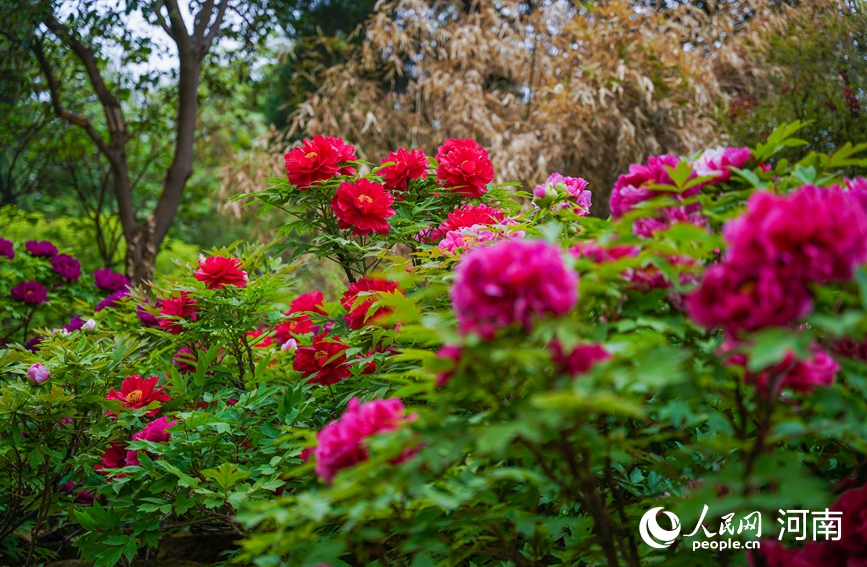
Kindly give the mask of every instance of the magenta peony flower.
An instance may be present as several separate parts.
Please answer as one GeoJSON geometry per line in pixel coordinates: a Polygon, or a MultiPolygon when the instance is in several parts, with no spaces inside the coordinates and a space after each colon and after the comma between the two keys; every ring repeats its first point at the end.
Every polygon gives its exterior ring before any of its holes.
{"type": "Polygon", "coordinates": [[[180,373],[185,374],[194,373],[196,369],[195,367],[197,360],[197,355],[193,350],[188,347],[184,346],[177,351],[174,356],[172,362],[176,366],[177,366],[180,373]]]}
{"type": "Polygon", "coordinates": [[[49,370],[44,366],[39,363],[35,363],[29,367],[27,374],[28,379],[35,384],[41,384],[49,380],[50,376],[49,370]]]}
{"type": "Polygon", "coordinates": [[[70,332],[81,329],[84,326],[85,322],[82,317],[76,315],[70,319],[70,321],[68,325],[64,327],[66,331],[70,332]]]}
{"type": "Polygon", "coordinates": [[[578,275],[565,264],[559,248],[543,241],[511,240],[491,246],[478,247],[463,257],[456,270],[456,279],[451,292],[452,304],[463,332],[477,331],[486,339],[491,339],[499,328],[519,322],[528,330],[536,318],[549,314],[562,315],[572,309],[577,301],[578,275]]]}
{"type": "MultiPolygon", "coordinates": [[[[754,373],[746,371],[745,382],[755,383],[760,392],[767,394],[769,380],[782,378],[771,395],[775,396],[783,389],[790,389],[800,393],[809,393],[817,387],[828,387],[832,385],[836,375],[840,368],[839,364],[822,349],[819,345],[814,343],[810,346],[811,358],[807,360],[797,360],[791,352],[778,364],[773,367],[754,373]]],[[[728,364],[747,366],[747,357],[742,354],[735,354],[729,358],[728,364]]],[[[723,351],[731,347],[724,344],[723,351]]]]}
{"type": "Polygon", "coordinates": [[[32,240],[25,243],[25,250],[31,255],[37,257],[44,257],[51,258],[57,255],[58,251],[57,247],[49,241],[38,241],[32,240]]]}
{"type": "Polygon", "coordinates": [[[633,225],[633,233],[637,236],[648,238],[652,238],[655,232],[667,230],[676,224],[681,223],[685,223],[694,225],[703,228],[707,227],[707,218],[702,215],[700,211],[689,211],[687,207],[667,207],[660,210],[658,217],[636,219],[633,225]]]}
{"type": "Polygon", "coordinates": [[[60,254],[51,258],[51,264],[54,271],[63,278],[70,281],[75,282],[81,277],[81,266],[78,260],[66,254],[60,254]]]}
{"type": "Polygon", "coordinates": [[[753,194],[748,201],[746,214],[727,223],[724,228],[724,236],[730,244],[728,255],[733,261],[743,264],[773,265],[788,269],[795,276],[807,281],[825,281],[851,278],[854,267],[867,259],[867,212],[860,205],[851,192],[845,192],[837,187],[825,188],[805,186],[794,193],[782,196],[763,191],[753,194]]]}
{"type": "Polygon", "coordinates": [[[11,260],[15,258],[14,246],[13,242],[3,238],[0,238],[0,256],[4,256],[11,260]]]}
{"type": "Polygon", "coordinates": [[[462,355],[462,349],[460,346],[452,345],[445,345],[436,352],[436,357],[440,359],[451,361],[452,365],[450,369],[437,373],[435,385],[438,387],[443,387],[451,379],[455,372],[456,368],[460,363],[462,355]]]}
{"type": "Polygon", "coordinates": [[[119,301],[125,297],[129,296],[129,291],[125,289],[120,291],[113,293],[98,303],[95,309],[96,313],[106,308],[112,307],[116,305],[119,301]]]}
{"type": "Polygon", "coordinates": [[[585,216],[589,214],[591,203],[591,193],[585,190],[589,182],[581,178],[566,177],[558,173],[552,173],[545,183],[535,187],[533,205],[542,208],[551,208],[555,210],[571,207],[575,214],[585,216]]]}
{"type": "Polygon", "coordinates": [[[108,268],[95,270],[93,274],[95,286],[101,290],[116,292],[124,290],[130,283],[128,279],[124,275],[116,273],[108,268]]]}
{"type": "Polygon", "coordinates": [[[10,294],[13,300],[19,301],[34,305],[39,305],[44,304],[48,300],[46,288],[38,282],[34,281],[22,282],[13,287],[10,294]]]}
{"type": "Polygon", "coordinates": [[[742,169],[752,158],[752,154],[750,149],[745,147],[741,148],[724,148],[718,145],[718,147],[705,150],[692,164],[694,173],[700,177],[714,176],[714,178],[711,183],[723,182],[729,180],[732,175],[731,167],[742,169]]]}
{"type": "Polygon", "coordinates": [[[841,539],[835,544],[850,553],[861,554],[867,554],[867,486],[859,489],[851,489],[843,493],[833,505],[831,509],[843,513],[843,519],[841,529],[841,539]]]}
{"type": "MultiPolygon", "coordinates": [[[[674,197],[675,193],[665,193],[647,188],[652,185],[673,185],[673,181],[665,167],[676,167],[680,160],[677,156],[669,155],[648,157],[647,165],[631,164],[628,173],[620,175],[612,191],[609,202],[611,213],[615,219],[619,218],[637,204],[665,194],[674,197]]],[[[684,196],[694,196],[700,192],[700,187],[694,187],[684,192],[684,196]]]]}
{"type": "MultiPolygon", "coordinates": [[[[169,441],[171,437],[171,433],[166,430],[175,425],[176,421],[169,422],[166,415],[150,422],[140,431],[134,434],[132,438],[133,441],[146,441],[160,443],[164,443],[169,441]]],[[[127,450],[125,462],[126,466],[140,466],[137,450],[127,450]]]]}
{"type": "Polygon", "coordinates": [[[361,404],[356,397],[349,401],[348,408],[339,419],[328,424],[317,434],[317,445],[314,450],[316,461],[316,472],[326,483],[330,483],[336,473],[341,470],[352,466],[367,459],[368,453],[364,440],[368,437],[395,429],[410,419],[405,417],[405,409],[400,399],[375,400],[361,404]]]}
{"type": "MultiPolygon", "coordinates": [[[[146,297],[143,304],[137,304],[136,313],[140,321],[145,327],[152,328],[160,326],[158,316],[148,311],[149,301],[146,297]]],[[[156,299],[154,305],[154,309],[158,311],[162,308],[162,299],[156,299]]]]}
{"type": "Polygon", "coordinates": [[[713,266],[706,271],[701,286],[686,299],[686,306],[690,319],[707,328],[722,328],[732,335],[736,335],[741,331],[750,331],[771,326],[785,326],[808,314],[813,307],[808,288],[797,278],[771,265],[764,264],[742,265],[725,263],[713,266]]]}
{"type": "Polygon", "coordinates": [[[590,370],[596,363],[610,359],[611,355],[599,344],[589,344],[577,345],[571,352],[567,353],[563,350],[562,344],[559,341],[555,340],[549,344],[549,350],[556,368],[559,373],[574,377],[584,374],[590,370]]]}

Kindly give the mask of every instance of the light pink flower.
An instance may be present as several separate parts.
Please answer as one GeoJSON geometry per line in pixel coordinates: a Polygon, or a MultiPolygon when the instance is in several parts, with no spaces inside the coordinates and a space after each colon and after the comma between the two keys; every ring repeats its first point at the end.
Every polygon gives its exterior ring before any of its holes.
{"type": "Polygon", "coordinates": [[[700,177],[713,176],[714,178],[711,183],[727,181],[732,175],[731,166],[740,169],[753,157],[750,149],[745,147],[741,148],[726,147],[718,146],[718,147],[705,150],[692,164],[694,173],[700,177]]]}

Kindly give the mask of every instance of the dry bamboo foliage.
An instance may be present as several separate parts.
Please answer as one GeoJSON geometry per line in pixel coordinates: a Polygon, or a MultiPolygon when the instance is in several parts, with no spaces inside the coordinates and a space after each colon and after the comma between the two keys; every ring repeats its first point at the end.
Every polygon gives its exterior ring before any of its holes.
{"type": "MultiPolygon", "coordinates": [[[[666,153],[688,154],[722,141],[715,116],[726,104],[726,92],[755,78],[756,56],[768,35],[779,31],[793,11],[803,14],[837,4],[834,0],[808,0],[791,9],[760,0],[722,0],[706,12],[689,5],[660,11],[640,7],[627,0],[602,1],[588,10],[565,1],[528,2],[479,0],[469,2],[394,0],[382,3],[367,25],[364,43],[349,62],[323,71],[319,89],[297,110],[286,141],[301,134],[338,135],[357,146],[359,157],[376,163],[397,147],[420,147],[432,156],[441,142],[450,137],[476,139],[489,150],[499,181],[518,181],[530,189],[554,171],[587,179],[594,194],[594,212],[607,215],[607,197],[618,174],[650,155],[666,153]],[[397,90],[381,78],[407,79],[405,89],[397,90]]],[[[260,172],[244,166],[234,168],[231,192],[256,190],[270,174],[281,175],[283,145],[270,138],[270,154],[257,160],[260,172]]]]}

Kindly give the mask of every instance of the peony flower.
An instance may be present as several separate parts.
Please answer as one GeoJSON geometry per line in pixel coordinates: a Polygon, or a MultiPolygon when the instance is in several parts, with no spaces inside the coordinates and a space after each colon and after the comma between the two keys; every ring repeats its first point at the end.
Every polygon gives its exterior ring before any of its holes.
{"type": "MultiPolygon", "coordinates": [[[[175,425],[176,421],[169,422],[166,415],[150,422],[140,431],[133,435],[133,441],[146,441],[160,443],[164,443],[169,441],[171,437],[171,433],[166,430],[175,425]]],[[[140,463],[137,450],[128,450],[126,454],[125,461],[125,466],[140,466],[140,463]]]]}
{"type": "Polygon", "coordinates": [[[505,214],[501,211],[484,204],[480,204],[457,208],[447,216],[446,220],[441,223],[438,230],[443,234],[454,231],[479,225],[493,225],[501,223],[505,221],[505,214]]]}
{"type": "Polygon", "coordinates": [[[867,212],[860,205],[851,192],[845,192],[838,187],[824,188],[807,185],[789,195],[778,195],[763,191],[754,193],[748,201],[746,214],[727,223],[724,228],[724,237],[731,244],[727,256],[738,263],[773,265],[788,268],[793,275],[807,281],[825,281],[851,278],[854,266],[867,260],[867,212]]]}
{"type": "Polygon", "coordinates": [[[710,183],[717,183],[729,180],[732,175],[731,167],[742,169],[752,158],[751,150],[747,147],[739,148],[717,146],[718,147],[705,150],[691,165],[695,174],[700,177],[715,177],[710,183]]]}
{"type": "Polygon", "coordinates": [[[708,223],[707,218],[698,211],[690,211],[688,207],[665,207],[659,211],[659,215],[655,217],[636,219],[633,224],[633,234],[646,238],[652,238],[655,232],[664,231],[669,229],[676,224],[681,223],[691,224],[701,228],[706,228],[708,223]]]}
{"type": "Polygon", "coordinates": [[[191,298],[188,293],[183,291],[177,296],[163,300],[160,313],[160,319],[159,324],[162,329],[172,334],[179,334],[183,328],[183,324],[179,322],[176,318],[192,321],[196,320],[197,305],[195,300],[191,298]]]}
{"type": "Polygon", "coordinates": [[[573,308],[577,301],[578,275],[565,265],[559,248],[542,241],[510,240],[495,245],[475,248],[462,258],[456,269],[456,278],[451,293],[452,303],[462,332],[478,331],[484,338],[490,339],[500,327],[518,323],[529,329],[535,319],[544,315],[563,315],[573,308]]]}
{"type": "Polygon", "coordinates": [[[581,178],[566,177],[558,173],[552,173],[545,183],[535,187],[533,203],[536,207],[557,210],[570,207],[576,215],[585,216],[589,214],[591,203],[591,193],[585,190],[589,182],[581,178]]]}
{"type": "Polygon", "coordinates": [[[270,334],[270,328],[264,328],[253,331],[248,331],[246,335],[248,339],[248,343],[254,348],[266,348],[276,344],[273,338],[270,334]]]}
{"type": "MultiPolygon", "coordinates": [[[[136,310],[137,315],[142,324],[146,327],[151,328],[159,326],[159,321],[158,317],[150,312],[147,307],[149,304],[149,300],[145,298],[144,303],[137,305],[136,310]]],[[[154,308],[158,310],[161,309],[162,303],[162,299],[156,299],[155,301],[154,308]]]]}
{"type": "MultiPolygon", "coordinates": [[[[154,389],[160,377],[143,378],[141,375],[132,375],[122,381],[121,387],[120,391],[116,390],[110,390],[106,396],[107,400],[121,401],[123,406],[132,410],[146,407],[153,402],[166,402],[171,400],[170,396],[165,393],[165,388],[154,389]]],[[[145,415],[149,416],[153,416],[160,412],[159,404],[145,415]]]]}
{"type": "Polygon", "coordinates": [[[381,160],[382,165],[391,161],[392,165],[381,168],[378,173],[382,177],[385,188],[391,191],[406,191],[409,180],[426,179],[427,173],[428,161],[423,151],[419,149],[413,149],[409,151],[402,148],[394,152],[389,153],[387,158],[381,160]]]}
{"type": "Polygon", "coordinates": [[[100,459],[100,463],[94,466],[94,470],[102,474],[108,474],[103,470],[108,469],[120,468],[124,466],[127,452],[124,444],[117,441],[111,441],[108,448],[103,454],[100,459]]]}
{"type": "Polygon", "coordinates": [[[119,301],[125,297],[129,296],[129,290],[125,289],[113,293],[98,303],[95,309],[96,312],[115,306],[119,301]]]}
{"type": "Polygon", "coordinates": [[[362,178],[352,182],[343,182],[338,188],[331,202],[331,208],[338,220],[339,228],[343,229],[352,228],[352,235],[367,235],[375,232],[383,235],[388,233],[390,229],[387,219],[395,215],[395,211],[390,207],[394,202],[394,197],[386,191],[383,185],[362,178]]]}
{"type": "Polygon", "coordinates": [[[295,351],[295,358],[293,362],[293,369],[300,372],[308,383],[328,386],[336,383],[350,376],[351,372],[345,353],[349,347],[336,338],[314,337],[312,346],[306,346],[298,347],[295,351]]]}
{"type": "Polygon", "coordinates": [[[246,287],[248,280],[248,276],[246,271],[240,269],[242,263],[240,259],[236,258],[228,258],[220,256],[214,256],[199,260],[199,267],[194,273],[194,278],[199,281],[205,283],[207,288],[213,290],[223,289],[225,286],[230,285],[238,287],[246,287]]]}
{"type": "Polygon", "coordinates": [[[787,549],[777,540],[763,540],[758,551],[751,551],[747,556],[748,567],[756,567],[755,555],[760,554],[763,558],[763,567],[865,567],[864,562],[855,562],[847,558],[847,554],[830,541],[809,541],[803,548],[787,549]]]}
{"type": "Polygon", "coordinates": [[[39,345],[44,341],[44,337],[38,336],[29,340],[25,345],[25,349],[32,352],[37,352],[39,345]]]}
{"type": "Polygon", "coordinates": [[[624,257],[637,257],[640,252],[640,247],[631,245],[613,245],[608,247],[604,247],[595,241],[583,241],[575,244],[569,251],[572,256],[578,258],[583,257],[587,258],[596,263],[614,262],[624,257]]]}
{"type": "Polygon", "coordinates": [[[110,268],[97,269],[93,274],[95,286],[99,289],[115,292],[124,290],[131,283],[124,275],[113,272],[110,268]]]}
{"type": "Polygon", "coordinates": [[[323,308],[324,302],[324,298],[322,292],[318,291],[312,291],[299,296],[290,303],[290,307],[286,314],[309,313],[314,313],[322,315],[327,315],[323,308]]]}
{"type": "Polygon", "coordinates": [[[41,384],[49,380],[50,376],[50,372],[46,367],[39,363],[35,363],[28,368],[27,375],[28,379],[35,384],[41,384]]]}
{"type": "MultiPolygon", "coordinates": [[[[839,364],[822,349],[819,345],[814,343],[810,346],[811,358],[804,360],[797,360],[792,352],[788,353],[782,361],[773,367],[756,372],[745,372],[745,381],[749,383],[755,383],[759,391],[763,394],[767,393],[769,380],[780,380],[775,385],[775,391],[770,394],[775,397],[781,389],[790,389],[800,393],[810,393],[817,387],[828,387],[833,384],[836,374],[840,368],[839,364]]],[[[746,367],[748,359],[745,354],[734,354],[728,358],[727,364],[746,367]]],[[[725,343],[722,348],[723,354],[735,345],[731,343],[725,343]]]]}
{"type": "Polygon", "coordinates": [[[474,140],[466,139],[448,139],[443,145],[439,147],[436,159],[438,163],[437,176],[443,187],[449,189],[453,192],[473,198],[479,198],[488,191],[486,185],[494,180],[494,170],[487,151],[478,145],[474,140]]]}
{"type": "Polygon", "coordinates": [[[832,506],[831,511],[842,512],[841,539],[834,543],[845,551],[856,554],[867,554],[867,487],[845,491],[832,506]]]}
{"type": "Polygon", "coordinates": [[[197,355],[191,348],[184,346],[176,352],[171,363],[178,367],[179,372],[183,374],[193,373],[196,371],[197,355]]]}
{"type": "Polygon", "coordinates": [[[32,240],[25,243],[25,250],[31,255],[35,257],[44,257],[51,258],[58,254],[58,248],[52,243],[48,241],[38,241],[32,240]]]}
{"type": "MultiPolygon", "coordinates": [[[[611,213],[615,219],[619,218],[639,203],[649,200],[662,195],[675,196],[676,194],[651,189],[650,185],[673,185],[673,181],[665,167],[675,168],[680,160],[677,156],[669,155],[652,156],[647,159],[647,165],[633,164],[629,166],[629,172],[619,176],[612,191],[609,202],[611,213]]],[[[700,192],[700,187],[696,186],[691,188],[683,193],[684,197],[694,196],[700,192]]]]}
{"type": "Polygon", "coordinates": [[[72,332],[81,329],[85,323],[82,317],[78,316],[73,316],[70,320],[69,324],[63,328],[67,331],[72,332]]]}
{"type": "Polygon", "coordinates": [[[360,280],[349,285],[341,300],[341,305],[349,312],[345,317],[348,326],[352,329],[359,329],[372,324],[379,318],[385,317],[392,312],[392,308],[380,307],[369,314],[370,309],[379,298],[379,292],[394,292],[398,285],[395,281],[365,277],[360,280]],[[362,301],[358,302],[360,292],[369,294],[362,301]]]}
{"type": "Polygon", "coordinates": [[[564,350],[562,345],[558,340],[554,340],[548,345],[552,360],[558,373],[567,375],[571,377],[576,377],[589,371],[596,363],[610,359],[611,355],[599,344],[585,344],[574,347],[571,352],[567,353],[564,350]]]}
{"type": "Polygon", "coordinates": [[[295,148],[285,155],[285,166],[290,182],[301,190],[306,190],[318,182],[332,178],[340,173],[347,174],[355,173],[353,169],[345,166],[345,162],[356,160],[355,151],[353,147],[334,137],[325,137],[317,135],[311,140],[304,139],[302,145],[295,148]]]}
{"type": "Polygon", "coordinates": [[[9,260],[13,260],[15,256],[14,248],[14,244],[9,240],[0,237],[0,256],[6,256],[9,260]]]}
{"type": "Polygon", "coordinates": [[[785,326],[808,314],[812,309],[812,302],[808,289],[800,280],[766,264],[756,264],[748,266],[736,265],[728,262],[708,268],[699,288],[686,298],[687,315],[694,321],[707,328],[722,328],[732,335],[736,335],[741,331],[751,331],[772,326],[785,326]]]}
{"type": "Polygon", "coordinates": [[[10,294],[12,299],[18,301],[34,305],[40,305],[45,303],[48,299],[46,288],[38,282],[34,281],[22,282],[13,287],[10,294]]]}
{"type": "Polygon", "coordinates": [[[477,225],[464,229],[451,231],[446,234],[439,243],[438,247],[441,251],[454,254],[461,250],[465,250],[481,243],[490,242],[507,239],[522,239],[525,235],[525,231],[518,231],[510,233],[496,227],[481,225],[477,225]]]}
{"type": "Polygon", "coordinates": [[[462,357],[462,347],[454,345],[445,345],[437,351],[436,356],[439,359],[451,362],[451,368],[437,373],[435,384],[436,387],[442,387],[446,385],[454,375],[462,357]]]}
{"type": "Polygon", "coordinates": [[[96,322],[94,319],[90,318],[82,325],[82,329],[86,330],[87,331],[92,331],[94,330],[96,326],[96,322]]]}
{"type": "Polygon", "coordinates": [[[81,277],[81,266],[78,260],[69,255],[61,254],[51,258],[50,262],[54,271],[63,278],[70,281],[75,282],[81,277]]]}
{"type": "Polygon", "coordinates": [[[405,409],[400,399],[375,400],[361,404],[356,397],[349,401],[347,409],[339,419],[328,424],[317,433],[317,445],[314,450],[316,461],[315,471],[325,482],[330,484],[334,476],[338,471],[352,466],[367,459],[369,455],[365,442],[365,438],[396,429],[406,422],[405,409]]]}

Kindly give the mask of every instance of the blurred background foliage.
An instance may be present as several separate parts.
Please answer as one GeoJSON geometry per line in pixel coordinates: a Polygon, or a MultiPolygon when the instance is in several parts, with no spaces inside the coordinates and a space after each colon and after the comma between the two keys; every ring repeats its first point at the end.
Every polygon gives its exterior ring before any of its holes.
{"type": "MultiPolygon", "coordinates": [[[[798,119],[812,121],[804,136],[808,146],[788,150],[794,159],[814,149],[830,153],[844,141],[867,141],[865,125],[867,19],[862,1],[820,0],[726,0],[694,1],[614,0],[607,2],[480,0],[269,0],[253,31],[267,40],[245,50],[245,36],[233,34],[205,60],[200,88],[193,171],[157,265],[157,277],[173,273],[173,258],[189,262],[199,251],[243,239],[274,240],[278,220],[227,202],[232,193],[259,191],[267,177],[282,175],[282,153],[303,137],[315,134],[340,135],[357,146],[360,157],[375,163],[396,147],[420,146],[431,156],[447,137],[473,137],[490,150],[500,181],[519,181],[528,189],[556,171],[590,180],[596,216],[608,216],[607,197],[617,173],[655,153],[688,154],[713,144],[750,145],[762,140],[776,125],[798,119]]],[[[69,2],[0,0],[3,27],[17,31],[0,35],[0,235],[15,238],[52,238],[79,255],[86,267],[122,266],[125,245],[110,184],[111,169],[74,120],[55,117],[44,77],[27,43],[42,32],[25,15],[48,4],[60,11],[69,2]]],[[[171,60],[172,54],[130,44],[122,55],[105,53],[106,74],[119,85],[128,127],[128,157],[134,181],[134,199],[142,210],[153,210],[171,157],[177,75],[140,72],[142,62],[171,60]]],[[[81,63],[49,42],[46,55],[64,79],[62,89],[75,112],[102,120],[96,100],[73,96],[88,89],[81,63]]],[[[327,289],[340,275],[312,261],[306,275],[327,289]]],[[[119,21],[159,37],[164,31],[122,16],[119,21]]],[[[124,7],[146,13],[148,2],[128,2],[124,7]]],[[[84,2],[96,11],[99,3],[84,2]]]]}

